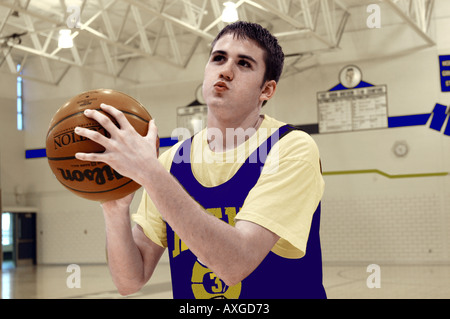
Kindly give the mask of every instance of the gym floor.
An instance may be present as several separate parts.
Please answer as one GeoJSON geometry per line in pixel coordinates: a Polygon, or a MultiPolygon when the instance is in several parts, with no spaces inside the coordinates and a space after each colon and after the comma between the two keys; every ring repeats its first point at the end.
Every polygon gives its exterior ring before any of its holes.
{"type": "MultiPolygon", "coordinates": [[[[63,298],[92,299],[107,299],[122,298],[145,299],[172,299],[169,264],[165,261],[161,261],[149,283],[139,292],[130,296],[124,297],[118,294],[112,282],[107,265],[80,265],[80,288],[68,288],[67,281],[71,273],[67,271],[67,265],[50,265],[26,266],[14,268],[5,263],[1,272],[1,299],[59,299],[63,298]]],[[[367,271],[367,265],[348,265],[344,266],[332,265],[324,265],[324,284],[329,299],[422,299],[431,298],[435,299],[450,298],[450,265],[407,265],[403,266],[395,265],[380,265],[380,288],[368,288],[367,280],[372,273],[367,271]]]]}

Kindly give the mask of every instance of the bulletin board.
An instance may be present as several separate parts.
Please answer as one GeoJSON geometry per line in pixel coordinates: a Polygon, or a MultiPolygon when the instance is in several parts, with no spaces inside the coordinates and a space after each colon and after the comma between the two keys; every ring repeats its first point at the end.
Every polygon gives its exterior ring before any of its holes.
{"type": "Polygon", "coordinates": [[[341,90],[320,92],[317,93],[317,98],[319,125],[319,132],[324,133],[354,131],[370,129],[387,128],[388,124],[387,95],[387,85],[374,86],[341,90]]]}

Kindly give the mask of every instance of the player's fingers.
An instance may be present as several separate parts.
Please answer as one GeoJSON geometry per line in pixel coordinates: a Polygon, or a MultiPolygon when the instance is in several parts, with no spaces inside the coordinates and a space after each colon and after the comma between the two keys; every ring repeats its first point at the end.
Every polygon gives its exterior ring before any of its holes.
{"type": "Polygon", "coordinates": [[[104,158],[102,153],[82,153],[80,152],[75,154],[75,158],[79,160],[93,162],[105,162],[104,158]]]}
{"type": "Polygon", "coordinates": [[[106,112],[115,118],[119,125],[121,129],[134,129],[128,120],[123,112],[114,107],[113,106],[102,103],[100,106],[102,110],[106,112]]]}
{"type": "Polygon", "coordinates": [[[151,121],[150,119],[148,130],[147,137],[150,138],[155,139],[156,141],[156,137],[158,134],[158,130],[154,119],[152,119],[151,121]]]}
{"type": "Polygon", "coordinates": [[[107,131],[113,136],[118,129],[117,127],[111,119],[107,116],[96,110],[91,109],[87,109],[83,112],[85,116],[92,119],[96,121],[107,131]]]}
{"type": "Polygon", "coordinates": [[[155,121],[153,118],[149,123],[148,133],[147,133],[146,137],[150,142],[153,146],[154,144],[156,148],[157,147],[158,131],[158,129],[155,123],[155,121]]]}
{"type": "Polygon", "coordinates": [[[101,145],[106,148],[107,148],[109,140],[107,137],[100,133],[99,132],[84,128],[78,127],[75,128],[75,133],[80,136],[85,137],[101,145]]]}
{"type": "Polygon", "coordinates": [[[149,122],[149,126],[147,134],[145,138],[148,140],[151,145],[154,145],[157,158],[159,155],[159,149],[158,130],[154,119],[153,119],[149,122]]]}

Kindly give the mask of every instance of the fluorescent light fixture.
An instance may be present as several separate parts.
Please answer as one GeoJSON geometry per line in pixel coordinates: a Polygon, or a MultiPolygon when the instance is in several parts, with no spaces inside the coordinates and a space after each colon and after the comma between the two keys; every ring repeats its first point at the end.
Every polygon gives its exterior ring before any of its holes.
{"type": "Polygon", "coordinates": [[[235,22],[239,20],[237,9],[235,3],[230,1],[228,1],[223,4],[225,7],[222,13],[222,21],[225,22],[230,23],[235,22]]]}
{"type": "Polygon", "coordinates": [[[71,30],[69,29],[62,29],[59,31],[58,46],[60,48],[72,48],[73,46],[73,40],[71,36],[71,30]]]}

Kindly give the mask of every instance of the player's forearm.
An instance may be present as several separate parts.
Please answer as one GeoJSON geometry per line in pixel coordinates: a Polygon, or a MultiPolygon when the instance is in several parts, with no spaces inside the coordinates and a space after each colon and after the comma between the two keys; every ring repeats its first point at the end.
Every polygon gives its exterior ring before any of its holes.
{"type": "Polygon", "coordinates": [[[140,252],[133,238],[128,209],[121,211],[113,210],[103,207],[106,231],[106,245],[109,269],[114,283],[122,295],[128,295],[138,291],[142,287],[145,282],[144,273],[144,263],[140,252]]]}
{"type": "Polygon", "coordinates": [[[147,186],[144,185],[148,194],[166,221],[201,262],[205,264],[219,276],[228,285],[236,284],[248,275],[261,261],[254,253],[256,249],[253,242],[250,246],[243,233],[237,228],[225,223],[219,219],[208,214],[196,201],[191,198],[177,181],[161,166],[161,168],[154,168],[149,176],[147,186]]]}

